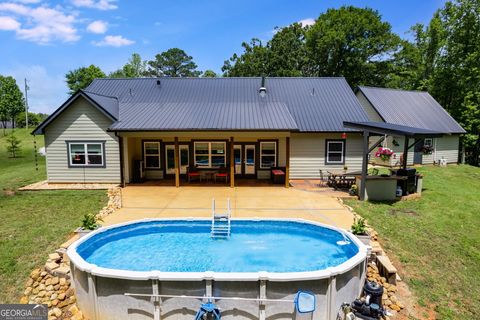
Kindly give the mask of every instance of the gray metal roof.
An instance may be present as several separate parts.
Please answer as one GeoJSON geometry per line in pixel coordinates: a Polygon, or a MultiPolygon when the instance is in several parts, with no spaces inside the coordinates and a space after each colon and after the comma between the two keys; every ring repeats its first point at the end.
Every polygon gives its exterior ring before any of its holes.
{"type": "Polygon", "coordinates": [[[393,134],[406,136],[413,137],[438,137],[443,135],[444,133],[442,132],[420,128],[413,127],[395,124],[383,122],[348,122],[344,122],[345,127],[353,128],[354,129],[367,130],[373,133],[380,134],[393,134]]]}
{"type": "Polygon", "coordinates": [[[110,114],[116,119],[118,119],[119,115],[119,106],[118,99],[115,97],[108,96],[102,95],[84,90],[81,91],[85,94],[99,105],[103,107],[105,111],[106,111],[110,114]]]}
{"type": "MultiPolygon", "coordinates": [[[[262,80],[259,76],[255,78],[145,78],[123,79],[97,79],[84,91],[101,96],[114,97],[118,99],[119,112],[118,121],[111,126],[112,130],[273,130],[298,130],[306,132],[333,131],[345,131],[342,121],[368,121],[368,117],[344,78],[266,78],[265,85],[267,93],[263,99],[257,90],[261,87],[262,80]],[[158,79],[161,85],[156,85],[158,79]]],[[[113,103],[111,97],[106,103],[113,103]]],[[[100,98],[94,100],[101,103],[100,98]]]]}
{"type": "Polygon", "coordinates": [[[465,131],[428,92],[412,91],[361,86],[359,89],[365,96],[384,121],[389,123],[407,126],[422,128],[445,133],[465,133],[465,131]]]}

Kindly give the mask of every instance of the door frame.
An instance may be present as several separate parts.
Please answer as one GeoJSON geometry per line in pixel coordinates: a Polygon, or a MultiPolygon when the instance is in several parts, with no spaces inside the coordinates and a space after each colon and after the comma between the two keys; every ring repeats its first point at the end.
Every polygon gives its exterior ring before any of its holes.
{"type": "Polygon", "coordinates": [[[424,145],[425,139],[418,141],[414,146],[413,160],[413,164],[423,164],[423,153],[422,149],[424,145]]]}
{"type": "MultiPolygon", "coordinates": [[[[167,146],[175,145],[175,143],[173,142],[165,142],[161,145],[163,145],[163,162],[164,164],[163,169],[164,177],[166,177],[171,178],[175,176],[175,173],[167,173],[167,154],[166,149],[167,151],[167,146]]],[[[190,166],[191,162],[191,152],[190,154],[191,147],[190,142],[179,142],[179,154],[180,152],[180,146],[187,146],[188,148],[188,157],[189,161],[188,166],[190,166]]],[[[185,176],[186,174],[180,172],[180,176],[185,176]]]]}
{"type": "Polygon", "coordinates": [[[242,166],[241,172],[242,173],[234,175],[238,178],[256,178],[257,176],[258,171],[259,167],[258,160],[259,162],[259,145],[258,141],[246,142],[238,142],[234,141],[234,147],[238,145],[239,146],[241,146],[242,166]],[[247,145],[251,145],[255,146],[255,155],[254,153],[255,161],[255,173],[253,174],[246,174],[245,171],[245,155],[246,157],[245,146],[247,145]]]}

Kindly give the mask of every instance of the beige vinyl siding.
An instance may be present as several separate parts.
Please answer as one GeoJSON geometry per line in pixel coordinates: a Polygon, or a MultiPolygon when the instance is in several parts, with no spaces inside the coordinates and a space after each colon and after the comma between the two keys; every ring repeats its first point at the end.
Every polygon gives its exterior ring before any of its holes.
{"type": "MultiPolygon", "coordinates": [[[[341,133],[293,133],[291,137],[290,179],[319,179],[319,169],[326,171],[334,171],[343,170],[344,165],[340,164],[336,165],[325,165],[325,139],[341,139],[341,133]]],[[[354,171],[361,170],[362,160],[362,136],[357,133],[347,133],[345,156],[345,165],[349,171],[354,171]]]]}
{"type": "MultiPolygon", "coordinates": [[[[434,150],[432,154],[422,156],[422,164],[432,164],[443,158],[447,160],[448,163],[458,163],[459,143],[459,134],[455,135],[447,135],[437,138],[433,138],[433,142],[434,150]]],[[[391,148],[396,154],[390,158],[390,166],[400,166],[401,164],[400,160],[404,150],[404,137],[396,136],[388,136],[385,146],[391,148]],[[399,145],[397,146],[393,146],[393,140],[397,141],[399,145]]],[[[414,155],[414,146],[408,152],[407,164],[412,166],[414,155]]],[[[371,152],[371,161],[380,164],[382,164],[380,160],[374,157],[375,151],[371,152]]],[[[409,139],[409,144],[413,144],[413,140],[409,139]]],[[[371,138],[371,143],[374,143],[374,138],[371,138]]]]}
{"type": "Polygon", "coordinates": [[[81,183],[88,182],[120,183],[120,167],[119,146],[117,138],[113,132],[106,132],[107,128],[111,125],[112,121],[82,97],[75,101],[56,118],[53,122],[49,124],[45,130],[45,143],[47,155],[47,169],[48,181],[60,183],[73,182],[81,183]],[[66,141],[73,141],[105,141],[105,167],[69,168],[69,164],[67,145],[66,141]]]}
{"type": "MultiPolygon", "coordinates": [[[[287,132],[225,132],[220,131],[216,132],[180,132],[124,132],[120,133],[124,140],[128,141],[127,147],[128,151],[127,162],[125,165],[128,169],[125,175],[127,184],[132,177],[134,160],[142,160],[143,156],[142,151],[142,140],[160,140],[164,143],[173,143],[175,137],[178,137],[180,143],[190,142],[193,140],[219,140],[223,141],[228,140],[232,137],[234,138],[234,143],[249,143],[256,144],[256,148],[259,148],[258,140],[278,140],[278,152],[277,166],[285,166],[286,162],[286,138],[290,134],[287,132]]],[[[146,179],[163,179],[164,169],[163,167],[159,170],[145,170],[146,179]]],[[[270,179],[270,170],[266,169],[258,169],[256,173],[257,179],[270,179]]],[[[161,158],[161,162],[165,161],[164,145],[162,143],[161,158]]],[[[257,154],[260,151],[256,150],[257,154]]]]}
{"type": "Polygon", "coordinates": [[[356,96],[366,112],[368,116],[370,121],[380,122],[384,122],[383,120],[368,100],[361,91],[357,91],[356,96]]]}
{"type": "Polygon", "coordinates": [[[436,139],[436,144],[434,140],[435,151],[433,155],[435,158],[435,162],[443,158],[447,160],[448,163],[458,163],[459,147],[459,134],[455,135],[445,136],[436,139]]]}

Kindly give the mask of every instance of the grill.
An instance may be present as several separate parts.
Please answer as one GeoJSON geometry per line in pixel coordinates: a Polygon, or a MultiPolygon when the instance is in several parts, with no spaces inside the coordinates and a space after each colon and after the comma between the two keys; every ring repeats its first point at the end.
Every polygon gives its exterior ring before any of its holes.
{"type": "Polygon", "coordinates": [[[399,180],[397,184],[397,185],[402,187],[403,195],[411,194],[416,192],[416,169],[414,168],[407,168],[403,169],[404,168],[397,170],[397,176],[403,176],[408,178],[404,180],[399,180]]]}

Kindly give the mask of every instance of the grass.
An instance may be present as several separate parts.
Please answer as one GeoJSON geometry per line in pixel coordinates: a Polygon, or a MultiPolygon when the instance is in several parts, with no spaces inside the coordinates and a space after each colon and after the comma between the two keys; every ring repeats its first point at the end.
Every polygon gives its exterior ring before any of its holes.
{"type": "Polygon", "coordinates": [[[444,167],[423,167],[419,169],[424,175],[422,199],[390,203],[361,202],[353,200],[346,201],[378,231],[384,246],[393,258],[401,263],[401,275],[417,296],[421,305],[434,306],[438,319],[480,319],[478,304],[480,297],[480,168],[465,165],[444,167]]]}
{"type": "MultiPolygon", "coordinates": [[[[25,129],[15,129],[15,135],[22,141],[20,157],[15,159],[9,157],[6,148],[6,138],[0,130],[0,279],[0,303],[18,303],[23,291],[23,286],[31,270],[45,263],[48,254],[55,250],[81,222],[82,215],[88,212],[98,212],[106,203],[107,198],[103,190],[59,191],[41,191],[23,192],[16,190],[21,186],[45,179],[45,161],[44,157],[38,157],[38,172],[35,168],[33,137],[25,129]]],[[[43,145],[43,137],[36,137],[38,149],[43,145]]]]}

